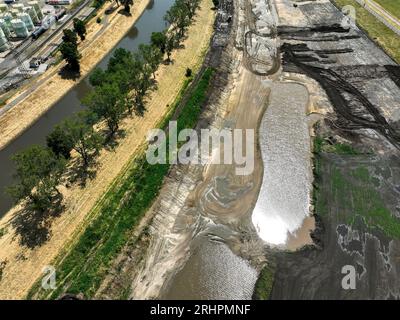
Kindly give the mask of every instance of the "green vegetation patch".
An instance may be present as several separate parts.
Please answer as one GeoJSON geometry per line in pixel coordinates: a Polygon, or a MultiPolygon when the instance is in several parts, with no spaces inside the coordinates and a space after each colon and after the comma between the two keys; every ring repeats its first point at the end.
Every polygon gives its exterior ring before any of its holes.
{"type": "MultiPolygon", "coordinates": [[[[133,161],[125,174],[116,181],[95,209],[96,217],[86,229],[75,245],[71,248],[66,256],[60,256],[55,263],[57,272],[57,289],[49,294],[41,289],[38,281],[29,293],[27,298],[57,298],[64,292],[75,294],[83,293],[86,298],[93,297],[107,273],[112,262],[124,245],[129,239],[132,231],[156,198],[162,185],[163,180],[169,169],[169,164],[150,165],[146,160],[144,152],[139,158],[133,161]]],[[[213,69],[207,69],[203,74],[186,102],[183,106],[177,120],[179,129],[194,127],[201,112],[201,106],[206,99],[206,93],[213,73],[213,69]]],[[[181,101],[183,94],[181,93],[178,100],[172,107],[173,111],[181,101]]],[[[163,123],[164,126],[171,117],[171,113],[163,123]]],[[[189,81],[185,81],[184,88],[188,86],[189,81]]]]}
{"type": "Polygon", "coordinates": [[[354,148],[349,144],[345,143],[339,143],[331,144],[326,141],[323,137],[317,136],[314,141],[314,152],[317,153],[324,152],[329,153],[333,153],[343,155],[357,155],[361,154],[359,151],[354,148]]]}
{"type": "MultiPolygon", "coordinates": [[[[354,0],[332,0],[337,6],[342,7],[349,5],[353,6],[356,10],[356,19],[357,25],[363,29],[367,33],[369,37],[373,39],[396,61],[400,64],[400,37],[394,32],[377,19],[365,9],[361,6],[354,0]]],[[[390,1],[387,0],[388,3],[393,2],[393,8],[397,8],[400,4],[400,2],[396,0],[390,1]],[[394,4],[395,2],[398,4],[394,4]]]]}
{"type": "Polygon", "coordinates": [[[0,228],[0,238],[4,236],[7,232],[6,228],[0,228]]]}
{"type": "Polygon", "coordinates": [[[387,236],[394,239],[400,239],[400,219],[393,215],[386,206],[380,191],[378,189],[380,182],[376,177],[371,176],[367,167],[363,165],[355,167],[339,167],[333,163],[326,157],[320,157],[322,178],[318,181],[315,191],[316,195],[315,199],[316,213],[323,216],[329,213],[329,216],[337,219],[339,223],[344,223],[353,224],[357,216],[362,217],[367,226],[372,230],[378,228],[387,236]]]}
{"type": "Polygon", "coordinates": [[[255,287],[253,295],[253,299],[256,300],[268,300],[270,297],[272,291],[273,285],[274,280],[275,270],[274,268],[268,265],[266,265],[261,271],[258,279],[255,285],[255,287]]]}

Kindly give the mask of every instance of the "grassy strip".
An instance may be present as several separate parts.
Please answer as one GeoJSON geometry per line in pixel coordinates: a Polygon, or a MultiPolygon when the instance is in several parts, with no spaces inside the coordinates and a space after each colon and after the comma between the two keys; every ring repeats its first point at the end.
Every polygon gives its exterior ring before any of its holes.
{"type": "Polygon", "coordinates": [[[274,268],[270,266],[266,265],[261,271],[258,279],[255,285],[253,296],[253,300],[268,300],[272,291],[275,272],[274,268]]]}
{"type": "MultiPolygon", "coordinates": [[[[86,298],[90,298],[94,295],[108,271],[110,264],[128,240],[132,231],[156,198],[162,185],[163,180],[169,169],[169,165],[151,165],[147,163],[144,151],[130,166],[127,173],[106,193],[102,201],[97,208],[98,214],[66,256],[58,258],[55,264],[57,272],[57,288],[49,294],[42,290],[38,281],[28,294],[28,298],[48,298],[55,299],[62,293],[67,291],[74,294],[82,293],[86,298]]],[[[183,128],[192,128],[196,123],[201,112],[201,105],[206,101],[206,93],[213,73],[213,69],[206,69],[194,89],[190,97],[183,107],[177,119],[179,130],[183,128]]],[[[182,92],[172,108],[174,110],[182,98],[182,92]]],[[[163,127],[173,114],[169,113],[162,125],[163,127]]],[[[188,86],[189,80],[186,80],[184,87],[188,86]]]]}
{"type": "Polygon", "coordinates": [[[383,7],[383,8],[394,16],[400,19],[400,1],[398,0],[373,0],[377,3],[383,7]]]}
{"type": "Polygon", "coordinates": [[[396,62],[400,63],[400,37],[371,14],[354,0],[331,0],[339,7],[343,7],[347,5],[350,5],[354,7],[356,11],[356,19],[357,25],[361,28],[367,33],[369,37],[378,43],[396,62]]]}

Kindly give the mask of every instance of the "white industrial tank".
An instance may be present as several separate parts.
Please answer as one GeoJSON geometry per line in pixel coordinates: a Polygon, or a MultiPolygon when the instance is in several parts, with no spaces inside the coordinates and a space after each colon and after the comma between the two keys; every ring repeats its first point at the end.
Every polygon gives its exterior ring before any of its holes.
{"type": "Polygon", "coordinates": [[[7,12],[8,13],[4,13],[1,17],[5,22],[8,27],[11,28],[11,20],[13,19],[13,15],[12,17],[11,13],[7,12]]]}
{"type": "Polygon", "coordinates": [[[8,43],[8,41],[3,31],[0,28],[0,52],[3,52],[9,49],[10,47],[8,43]]]}
{"type": "Polygon", "coordinates": [[[40,21],[41,20],[43,19],[43,15],[42,12],[41,7],[38,1],[28,1],[27,4],[28,6],[32,6],[34,8],[37,15],[40,21]]]}
{"type": "Polygon", "coordinates": [[[3,32],[7,38],[10,38],[11,34],[9,33],[11,33],[9,28],[7,24],[4,19],[0,18],[0,27],[3,32]]]}
{"type": "Polygon", "coordinates": [[[40,21],[35,10],[33,6],[29,6],[24,8],[25,13],[28,13],[31,19],[34,24],[38,24],[40,21]]]}
{"type": "Polygon", "coordinates": [[[23,12],[24,6],[22,3],[16,3],[18,4],[14,4],[12,5],[12,9],[18,10],[21,14],[23,12]]]}
{"type": "Polygon", "coordinates": [[[34,27],[34,25],[31,18],[28,13],[21,13],[17,15],[17,18],[23,21],[26,27],[29,31],[33,31],[34,27]]]}
{"type": "Polygon", "coordinates": [[[12,19],[11,22],[14,32],[15,33],[17,37],[24,38],[28,37],[28,32],[27,27],[26,27],[24,22],[20,19],[12,19]]]}
{"type": "Polygon", "coordinates": [[[7,4],[1,3],[0,6],[0,13],[4,13],[4,12],[8,11],[8,7],[7,4]]]}
{"type": "Polygon", "coordinates": [[[12,9],[9,11],[13,18],[17,18],[17,15],[20,13],[19,10],[15,9],[12,9]]]}

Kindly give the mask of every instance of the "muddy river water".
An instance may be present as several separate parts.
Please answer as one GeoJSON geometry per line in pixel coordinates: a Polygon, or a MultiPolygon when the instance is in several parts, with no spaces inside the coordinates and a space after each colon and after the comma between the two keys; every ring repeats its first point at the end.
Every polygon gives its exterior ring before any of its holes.
{"type": "MultiPolygon", "coordinates": [[[[45,144],[46,136],[52,131],[54,127],[64,119],[83,108],[80,101],[86,94],[90,88],[87,77],[79,83],[21,135],[0,151],[0,218],[12,207],[12,200],[5,192],[5,188],[9,186],[13,183],[13,177],[15,170],[12,162],[10,158],[14,154],[33,144],[45,144]]],[[[166,12],[174,2],[174,0],[153,0],[132,28],[114,49],[119,48],[124,48],[130,50],[136,50],[140,44],[149,42],[152,32],[162,31],[166,26],[163,18],[166,12]]],[[[103,68],[107,66],[109,59],[113,52],[113,50],[97,65],[103,68]]]]}

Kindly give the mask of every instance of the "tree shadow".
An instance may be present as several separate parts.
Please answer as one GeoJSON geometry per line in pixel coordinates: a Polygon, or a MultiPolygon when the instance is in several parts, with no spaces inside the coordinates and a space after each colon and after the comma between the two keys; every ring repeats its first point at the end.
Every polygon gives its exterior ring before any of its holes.
{"type": "Polygon", "coordinates": [[[14,219],[10,222],[16,232],[16,234],[20,236],[19,243],[23,246],[33,249],[43,244],[48,241],[51,235],[51,231],[50,230],[53,219],[58,216],[64,211],[64,207],[62,203],[63,198],[61,194],[54,198],[54,202],[51,209],[44,212],[37,211],[32,209],[28,205],[16,213],[14,219]]]}
{"type": "Polygon", "coordinates": [[[165,59],[161,62],[161,63],[165,65],[167,65],[174,64],[174,60],[173,59],[169,59],[167,58],[165,59]]]}
{"type": "Polygon", "coordinates": [[[128,12],[123,8],[122,8],[118,11],[118,15],[119,14],[123,15],[127,17],[131,17],[133,15],[129,12],[128,12]]]}
{"type": "Polygon", "coordinates": [[[104,145],[103,146],[105,150],[109,151],[113,151],[119,144],[119,140],[125,138],[126,134],[126,132],[124,129],[120,129],[116,131],[113,135],[109,130],[104,129],[104,136],[106,137],[104,141],[104,145]]]}
{"type": "Polygon", "coordinates": [[[108,15],[109,15],[116,11],[119,7],[114,5],[113,5],[109,7],[105,10],[105,14],[108,15]]]}
{"type": "Polygon", "coordinates": [[[97,173],[98,164],[95,160],[97,154],[91,155],[88,165],[87,163],[86,165],[82,159],[76,160],[70,167],[67,173],[67,179],[68,183],[67,188],[71,184],[77,183],[83,189],[86,185],[88,180],[92,180],[96,177],[97,173]]]}
{"type": "Polygon", "coordinates": [[[71,80],[75,81],[79,79],[81,74],[80,73],[80,69],[78,70],[71,69],[68,65],[66,65],[62,67],[59,72],[60,77],[65,80],[71,80]]]}

